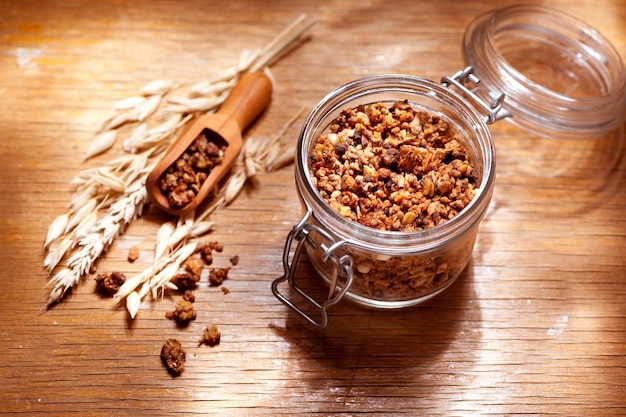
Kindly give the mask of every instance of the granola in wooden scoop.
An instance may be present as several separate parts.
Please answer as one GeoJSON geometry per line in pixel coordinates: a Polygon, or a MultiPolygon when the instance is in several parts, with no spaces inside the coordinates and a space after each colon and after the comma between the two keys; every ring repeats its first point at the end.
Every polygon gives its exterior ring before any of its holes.
{"type": "Polygon", "coordinates": [[[268,77],[260,71],[243,75],[217,113],[199,116],[170,147],[164,156],[148,176],[146,182],[147,192],[158,206],[169,213],[179,215],[196,209],[228,171],[237,158],[242,148],[242,133],[259,115],[267,106],[271,98],[272,84],[268,77]]]}

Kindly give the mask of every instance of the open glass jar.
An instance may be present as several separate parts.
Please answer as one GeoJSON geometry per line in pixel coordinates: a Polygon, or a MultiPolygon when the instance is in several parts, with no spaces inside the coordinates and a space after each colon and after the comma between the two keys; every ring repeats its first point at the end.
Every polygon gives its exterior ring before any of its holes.
{"type": "Polygon", "coordinates": [[[626,104],[626,85],[623,65],[619,56],[605,39],[581,22],[553,10],[537,6],[516,6],[478,17],[467,29],[464,42],[464,55],[469,67],[438,83],[415,76],[396,74],[375,75],[351,82],[334,90],[321,100],[308,116],[300,132],[295,163],[296,187],[305,214],[288,234],[283,255],[284,274],[271,284],[274,295],[315,326],[324,327],[328,324],[328,309],[345,297],[367,306],[378,308],[399,308],[418,304],[435,296],[451,285],[470,261],[478,229],[491,200],[495,178],[495,152],[493,140],[487,125],[503,118],[540,134],[567,139],[601,134],[623,123],[626,104]],[[458,133],[474,165],[477,186],[475,198],[454,217],[434,227],[409,232],[380,230],[362,225],[342,215],[321,196],[312,177],[311,158],[317,139],[344,110],[376,103],[390,104],[404,100],[414,108],[443,119],[458,133]],[[322,301],[317,300],[298,284],[295,271],[303,253],[307,254],[314,267],[329,287],[328,297],[322,301]],[[563,56],[577,65],[566,82],[548,83],[545,77],[556,72],[546,69],[554,50],[564,49],[563,56]],[[285,282],[320,314],[314,317],[279,289],[279,285],[285,282]],[[560,88],[573,80],[580,85],[573,89],[560,88]],[[584,106],[596,117],[580,117],[584,106]],[[579,124],[572,130],[568,120],[579,124]],[[543,68],[536,72],[532,63],[543,68]],[[522,61],[525,55],[531,64],[522,61]],[[530,53],[527,49],[542,51],[530,53]]]}

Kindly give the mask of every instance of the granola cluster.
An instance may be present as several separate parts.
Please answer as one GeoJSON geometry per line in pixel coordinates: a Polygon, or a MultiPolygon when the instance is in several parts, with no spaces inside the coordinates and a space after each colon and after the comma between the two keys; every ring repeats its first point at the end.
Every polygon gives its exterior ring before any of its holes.
{"type": "Polygon", "coordinates": [[[160,356],[164,364],[172,374],[179,374],[183,370],[186,359],[186,351],[182,347],[181,343],[177,339],[171,338],[164,343],[162,347],[160,356]]]}
{"type": "MultiPolygon", "coordinates": [[[[171,281],[178,289],[182,290],[195,289],[200,281],[202,272],[205,266],[213,264],[213,252],[223,252],[223,244],[216,242],[203,242],[198,245],[197,252],[184,261],[183,268],[172,277],[171,281]]],[[[209,279],[212,285],[220,285],[221,283],[214,284],[212,279],[210,277],[209,279]]],[[[211,269],[209,274],[213,274],[214,269],[211,269]]]]}
{"type": "Polygon", "coordinates": [[[452,218],[467,206],[476,193],[476,175],[468,155],[460,139],[448,122],[437,116],[423,111],[416,111],[405,101],[394,103],[391,107],[378,103],[344,110],[331,125],[327,133],[320,135],[310,157],[310,167],[313,180],[317,189],[330,206],[347,218],[372,228],[393,231],[414,231],[434,227],[452,218]]]}
{"type": "Polygon", "coordinates": [[[183,298],[177,302],[173,311],[169,311],[164,314],[167,319],[176,321],[179,325],[184,326],[188,324],[191,320],[195,320],[197,316],[197,313],[194,308],[193,304],[195,301],[195,297],[191,291],[192,290],[186,290],[183,295],[183,298]]]}
{"type": "MultiPolygon", "coordinates": [[[[310,172],[314,185],[327,204],[347,219],[378,230],[405,232],[425,230],[439,225],[453,218],[471,202],[478,190],[477,174],[461,137],[447,121],[437,115],[413,109],[407,101],[398,101],[389,106],[382,103],[370,104],[344,110],[319,137],[310,156],[310,172]]],[[[366,297],[392,301],[416,299],[443,287],[465,268],[475,235],[470,233],[439,253],[426,255],[378,256],[374,253],[350,253],[354,262],[354,280],[350,292],[366,297]]],[[[320,269],[325,268],[317,253],[313,253],[313,260],[320,269]]]]}
{"type": "Polygon", "coordinates": [[[120,272],[112,272],[108,273],[103,273],[99,274],[95,277],[96,287],[99,292],[106,295],[113,296],[125,282],[126,278],[124,274],[120,272]]]}
{"type": "Polygon", "coordinates": [[[177,209],[183,208],[190,203],[197,194],[213,168],[215,166],[221,163],[226,146],[219,146],[212,141],[208,140],[206,134],[201,133],[185,151],[165,172],[160,179],[160,190],[167,196],[170,207],[177,209]]]}

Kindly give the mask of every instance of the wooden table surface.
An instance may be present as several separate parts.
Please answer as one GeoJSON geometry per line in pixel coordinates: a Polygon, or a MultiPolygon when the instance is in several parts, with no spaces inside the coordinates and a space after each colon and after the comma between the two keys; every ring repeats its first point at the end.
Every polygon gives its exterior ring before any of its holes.
{"type": "MultiPolygon", "coordinates": [[[[46,310],[48,273],[43,269],[43,244],[50,222],[66,211],[71,195],[70,181],[81,170],[100,165],[123,152],[119,143],[105,154],[83,162],[84,155],[102,121],[112,114],[113,105],[155,79],[194,84],[237,62],[243,49],[262,47],[302,13],[317,20],[300,41],[270,67],[276,83],[271,105],[245,137],[274,137],[301,108],[310,109],[331,89],[365,75],[387,72],[414,74],[435,80],[463,68],[460,46],[464,28],[476,15],[513,2],[471,1],[410,2],[321,0],[287,1],[10,1],[0,1],[0,350],[0,415],[161,416],[186,415],[267,416],[285,415],[590,416],[626,415],[626,167],[624,138],[619,132],[594,141],[562,142],[521,134],[504,122],[492,126],[497,148],[497,182],[491,206],[479,232],[472,261],[456,283],[437,298],[416,307],[395,311],[370,310],[343,300],[331,310],[329,327],[320,330],[306,323],[271,294],[270,283],[282,273],[282,254],[286,235],[302,214],[295,190],[292,165],[255,176],[231,205],[214,213],[210,239],[225,244],[216,264],[238,254],[240,262],[230,271],[227,294],[203,281],[196,293],[197,319],[183,329],[164,317],[179,296],[170,294],[156,301],[146,297],[135,320],[130,320],[124,308],[97,294],[90,275],[63,301],[46,310]],[[172,377],[159,360],[161,345],[169,337],[179,339],[188,353],[184,372],[172,377]],[[196,345],[203,327],[213,324],[222,330],[221,344],[213,347],[196,345]]],[[[158,227],[172,218],[155,209],[132,222],[97,264],[98,272],[121,271],[129,276],[149,266],[158,227]],[[132,264],[126,260],[128,249],[138,245],[142,256],[132,264]]],[[[621,0],[554,0],[551,5],[580,18],[599,29],[626,59],[626,3],[621,0]]],[[[282,141],[294,142],[307,111],[286,131],[282,141]]]]}

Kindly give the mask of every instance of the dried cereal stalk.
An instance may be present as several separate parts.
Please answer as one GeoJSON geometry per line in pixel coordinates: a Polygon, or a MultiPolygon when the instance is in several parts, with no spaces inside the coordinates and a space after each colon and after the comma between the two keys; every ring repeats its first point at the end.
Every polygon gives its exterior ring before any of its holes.
{"type": "Polygon", "coordinates": [[[268,172],[274,171],[292,162],[295,156],[296,149],[295,145],[291,145],[286,148],[282,147],[281,140],[287,131],[301,116],[306,108],[301,107],[290,119],[280,132],[274,137],[270,145],[265,148],[266,149],[265,153],[260,156],[265,162],[265,167],[268,172]]]}
{"type": "Polygon", "coordinates": [[[190,216],[186,218],[179,218],[178,223],[166,222],[161,226],[157,235],[158,237],[155,247],[155,259],[153,264],[138,274],[127,280],[119,289],[114,298],[115,303],[120,303],[126,298],[126,306],[130,316],[134,318],[138,311],[142,299],[149,293],[154,299],[166,288],[177,289],[170,281],[185,260],[195,252],[197,245],[197,238],[209,232],[212,228],[212,223],[202,219],[194,219],[190,216]],[[127,299],[132,296],[132,301],[127,299]]]}
{"type": "MultiPolygon", "coordinates": [[[[145,186],[145,177],[141,176],[127,187],[122,197],[112,203],[105,214],[90,228],[77,238],[76,246],[66,262],[66,266],[54,275],[48,284],[53,286],[47,302],[49,306],[59,301],[94,267],[96,262],[112,243],[123,231],[128,224],[138,216],[141,215],[142,209],[147,199],[147,192],[145,186]]],[[[152,165],[146,168],[147,173],[152,169],[152,165]]]]}
{"type": "MultiPolygon", "coordinates": [[[[57,217],[50,226],[44,244],[47,254],[43,264],[51,274],[62,259],[66,257],[65,266],[54,274],[49,283],[52,287],[48,301],[48,306],[58,302],[94,268],[95,263],[132,220],[139,216],[148,198],[145,188],[145,180],[153,165],[151,159],[164,152],[172,138],[186,123],[196,116],[213,111],[223,102],[242,74],[263,69],[271,77],[270,71],[266,66],[307,30],[315,22],[306,20],[303,14],[262,49],[244,50],[237,64],[206,81],[199,82],[191,86],[186,96],[180,94],[180,84],[167,80],[156,80],[141,88],[137,95],[114,102],[114,114],[101,124],[97,134],[86,153],[85,159],[104,153],[112,148],[123,126],[133,126],[123,144],[122,150],[127,153],[101,166],[81,171],[71,183],[74,189],[69,206],[69,213],[57,217]]],[[[117,302],[126,299],[127,308],[133,318],[137,312],[142,298],[148,293],[156,293],[172,286],[167,272],[172,270],[196,239],[211,230],[212,224],[205,219],[218,208],[231,202],[238,194],[247,179],[255,174],[263,164],[263,159],[259,153],[248,152],[223,184],[223,188],[217,192],[215,202],[195,218],[180,219],[176,225],[166,225],[158,238],[168,237],[167,244],[157,244],[155,264],[126,282],[116,297],[117,302]]]]}

